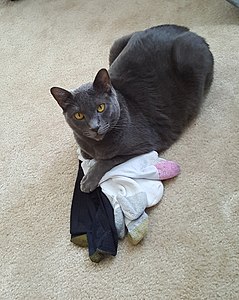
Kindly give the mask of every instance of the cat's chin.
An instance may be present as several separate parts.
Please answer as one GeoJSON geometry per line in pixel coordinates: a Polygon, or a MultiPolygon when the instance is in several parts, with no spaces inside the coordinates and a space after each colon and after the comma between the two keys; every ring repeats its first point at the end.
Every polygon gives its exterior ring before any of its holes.
{"type": "Polygon", "coordinates": [[[99,141],[103,140],[103,139],[105,135],[104,134],[102,135],[97,134],[95,137],[93,137],[94,140],[99,141]]]}

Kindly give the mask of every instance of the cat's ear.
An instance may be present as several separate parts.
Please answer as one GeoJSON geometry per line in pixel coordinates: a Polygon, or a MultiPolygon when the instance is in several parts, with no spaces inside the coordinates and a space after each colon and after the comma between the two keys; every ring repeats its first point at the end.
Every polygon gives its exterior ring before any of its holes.
{"type": "Polygon", "coordinates": [[[95,78],[93,83],[93,87],[97,90],[101,92],[106,92],[106,93],[111,91],[111,82],[110,77],[107,70],[105,69],[101,69],[97,74],[95,78]]]}
{"type": "Polygon", "coordinates": [[[64,89],[57,87],[52,87],[50,90],[50,91],[52,95],[58,103],[60,107],[64,110],[66,109],[69,104],[70,104],[72,99],[73,99],[73,95],[68,91],[64,89]]]}

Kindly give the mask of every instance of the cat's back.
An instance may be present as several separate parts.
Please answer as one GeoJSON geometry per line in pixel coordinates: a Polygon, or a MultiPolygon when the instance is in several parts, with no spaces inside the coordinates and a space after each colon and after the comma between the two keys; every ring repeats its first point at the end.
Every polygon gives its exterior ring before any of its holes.
{"type": "Polygon", "coordinates": [[[154,51],[158,51],[159,49],[162,51],[168,47],[170,47],[175,39],[176,38],[183,33],[188,31],[190,30],[186,27],[174,25],[162,25],[158,26],[152,27],[143,31],[137,32],[134,33],[129,41],[128,47],[132,49],[130,50],[136,51],[138,50],[147,52],[148,51],[152,53],[154,53],[154,51]]]}
{"type": "Polygon", "coordinates": [[[136,32],[129,36],[127,41],[120,40],[116,41],[118,49],[115,49],[119,52],[110,66],[109,71],[112,81],[117,80],[119,76],[123,79],[127,75],[127,80],[130,80],[130,73],[135,74],[142,74],[155,68],[159,62],[161,65],[161,71],[167,65],[161,62],[166,62],[170,55],[170,50],[172,46],[174,40],[181,34],[189,30],[188,28],[180,26],[174,25],[162,25],[154,27],[150,28],[143,31],[136,32]]]}
{"type": "Polygon", "coordinates": [[[176,25],[160,25],[124,37],[116,41],[111,48],[109,73],[113,86],[125,96],[129,98],[133,98],[137,101],[146,97],[149,99],[155,98],[157,93],[157,99],[169,101],[184,90],[182,98],[186,96],[193,97],[189,95],[193,86],[194,96],[200,100],[203,95],[204,86],[209,87],[212,81],[213,65],[213,57],[209,49],[208,45],[203,38],[192,32],[188,28],[176,25]]]}

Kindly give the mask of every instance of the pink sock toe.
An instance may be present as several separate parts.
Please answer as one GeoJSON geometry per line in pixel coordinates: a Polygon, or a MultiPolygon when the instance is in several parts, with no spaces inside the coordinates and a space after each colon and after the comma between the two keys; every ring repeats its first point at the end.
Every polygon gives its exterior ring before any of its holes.
{"type": "Polygon", "coordinates": [[[172,161],[170,161],[164,160],[166,161],[162,161],[156,164],[155,165],[158,171],[159,177],[160,180],[164,180],[172,178],[180,174],[180,166],[176,163],[172,161]]]}

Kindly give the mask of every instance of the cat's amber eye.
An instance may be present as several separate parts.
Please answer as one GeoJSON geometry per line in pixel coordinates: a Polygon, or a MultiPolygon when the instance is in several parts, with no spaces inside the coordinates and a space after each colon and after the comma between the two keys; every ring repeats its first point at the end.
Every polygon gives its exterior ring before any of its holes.
{"type": "Polygon", "coordinates": [[[78,112],[74,115],[74,116],[76,120],[83,120],[84,119],[84,115],[82,113],[78,112]]]}
{"type": "Polygon", "coordinates": [[[103,103],[99,105],[97,109],[98,112],[101,113],[105,110],[105,104],[103,103]]]}

